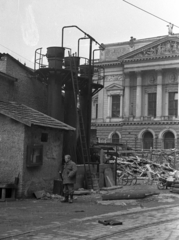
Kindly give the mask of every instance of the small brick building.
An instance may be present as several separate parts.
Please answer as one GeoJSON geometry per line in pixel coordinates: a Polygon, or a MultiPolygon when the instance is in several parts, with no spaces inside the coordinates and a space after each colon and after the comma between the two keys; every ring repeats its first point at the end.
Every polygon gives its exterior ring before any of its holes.
{"type": "Polygon", "coordinates": [[[47,101],[48,103],[47,85],[40,81],[34,73],[33,69],[29,68],[10,55],[5,53],[0,53],[0,183],[13,183],[15,178],[19,176],[18,192],[18,196],[31,196],[33,191],[41,190],[52,191],[53,185],[53,180],[59,177],[58,172],[62,163],[62,158],[63,138],[64,132],[76,130],[75,129],[45,114],[48,114],[47,101]]]}
{"type": "Polygon", "coordinates": [[[57,120],[24,105],[13,102],[6,102],[0,101],[0,175],[0,183],[5,182],[9,183],[14,182],[15,177],[19,176],[18,196],[31,196],[34,191],[41,190],[52,191],[53,187],[53,181],[59,177],[58,172],[60,170],[61,166],[63,139],[63,131],[73,131],[75,129],[57,120]]]}

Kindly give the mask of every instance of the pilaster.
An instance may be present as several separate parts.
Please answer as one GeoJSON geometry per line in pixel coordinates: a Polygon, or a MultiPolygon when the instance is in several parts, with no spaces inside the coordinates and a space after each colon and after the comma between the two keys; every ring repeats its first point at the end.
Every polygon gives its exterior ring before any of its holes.
{"type": "Polygon", "coordinates": [[[129,73],[126,73],[125,76],[125,86],[124,101],[124,117],[129,117],[130,103],[129,105],[130,101],[130,78],[129,73]]]}
{"type": "Polygon", "coordinates": [[[179,68],[177,68],[177,76],[178,90],[178,119],[179,117],[179,68]]]}
{"type": "Polygon", "coordinates": [[[140,119],[142,111],[142,80],[141,73],[139,70],[137,73],[137,82],[136,97],[136,118],[140,119]]]}
{"type": "Polygon", "coordinates": [[[162,115],[162,70],[160,69],[158,70],[157,71],[157,101],[156,105],[157,103],[156,111],[157,119],[161,119],[162,115]]]}
{"type": "Polygon", "coordinates": [[[111,99],[111,94],[108,94],[107,97],[108,105],[107,118],[111,118],[111,102],[112,104],[111,99]]]}

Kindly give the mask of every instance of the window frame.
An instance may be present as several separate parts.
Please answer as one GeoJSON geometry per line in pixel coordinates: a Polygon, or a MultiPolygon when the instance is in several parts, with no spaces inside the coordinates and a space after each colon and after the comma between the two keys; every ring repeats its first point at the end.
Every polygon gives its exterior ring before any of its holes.
{"type": "Polygon", "coordinates": [[[148,93],[148,116],[156,117],[156,108],[157,100],[157,96],[156,92],[151,92],[153,93],[148,93]]]}
{"type": "Polygon", "coordinates": [[[119,134],[115,132],[115,133],[112,134],[111,138],[111,142],[115,144],[118,144],[120,142],[120,138],[119,134]],[[118,136],[118,141],[119,142],[114,142],[112,141],[117,139],[117,138],[113,138],[113,136],[118,136]]]}
{"type": "Polygon", "coordinates": [[[118,94],[113,94],[115,95],[111,95],[111,117],[114,118],[120,118],[121,108],[120,110],[121,100],[121,96],[118,94]],[[114,102],[114,98],[120,98],[118,99],[119,101],[114,102]],[[118,112],[117,117],[114,113],[118,112]],[[117,109],[115,112],[114,110],[115,106],[117,109]],[[113,103],[117,104],[117,106],[112,105],[115,104],[113,103]]]}
{"type": "Polygon", "coordinates": [[[43,145],[41,144],[37,145],[27,145],[27,152],[26,163],[26,167],[37,167],[43,165],[43,145]],[[38,162],[36,161],[37,162],[33,162],[33,158],[35,151],[39,151],[40,154],[37,156],[40,156],[40,158],[38,162]]]}
{"type": "Polygon", "coordinates": [[[169,116],[173,116],[177,117],[178,115],[178,98],[176,101],[175,96],[175,95],[179,93],[177,92],[169,92],[168,99],[168,114],[169,116]],[[172,108],[171,106],[172,104],[172,108]]]}

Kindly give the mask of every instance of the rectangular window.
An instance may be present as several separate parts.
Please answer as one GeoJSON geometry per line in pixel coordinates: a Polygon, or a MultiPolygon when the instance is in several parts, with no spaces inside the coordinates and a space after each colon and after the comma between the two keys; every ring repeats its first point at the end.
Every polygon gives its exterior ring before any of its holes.
{"type": "Polygon", "coordinates": [[[115,118],[119,118],[120,116],[120,95],[113,95],[112,98],[112,117],[115,118]]]}
{"type": "Polygon", "coordinates": [[[148,116],[151,116],[156,117],[156,93],[148,93],[148,116]]]}
{"type": "Polygon", "coordinates": [[[33,167],[42,165],[43,161],[43,145],[28,145],[27,148],[27,155],[26,166],[29,167],[33,167]]]}
{"type": "Polygon", "coordinates": [[[177,118],[178,112],[178,93],[176,92],[169,92],[168,109],[168,115],[176,116],[177,118]]]}

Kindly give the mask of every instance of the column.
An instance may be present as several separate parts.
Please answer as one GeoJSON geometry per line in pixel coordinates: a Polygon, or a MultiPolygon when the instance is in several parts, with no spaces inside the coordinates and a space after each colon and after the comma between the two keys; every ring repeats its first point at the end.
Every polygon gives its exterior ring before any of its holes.
{"type": "Polygon", "coordinates": [[[168,89],[166,89],[165,92],[165,110],[163,115],[166,116],[168,116],[168,103],[169,99],[168,101],[169,97],[168,89]]]}
{"type": "Polygon", "coordinates": [[[129,73],[128,73],[126,74],[125,75],[125,84],[124,99],[124,117],[129,117],[130,103],[130,82],[129,73]]]}
{"type": "Polygon", "coordinates": [[[141,72],[137,72],[137,82],[136,97],[136,118],[140,118],[141,117],[142,109],[142,88],[141,84],[142,86],[142,81],[141,72]]]}
{"type": "Polygon", "coordinates": [[[162,70],[157,70],[157,101],[156,105],[157,103],[156,110],[156,115],[159,120],[162,116],[162,70]]]}
{"type": "Polygon", "coordinates": [[[105,117],[104,116],[104,88],[102,89],[98,92],[98,119],[99,121],[103,121],[105,117]]]}
{"type": "Polygon", "coordinates": [[[146,116],[147,118],[148,114],[148,95],[147,91],[145,91],[144,100],[145,105],[144,110],[144,116],[146,116]]]}
{"type": "Polygon", "coordinates": [[[178,119],[179,117],[179,69],[177,69],[177,75],[178,89],[178,119]]]}
{"type": "Polygon", "coordinates": [[[123,114],[123,95],[120,95],[120,118],[122,118],[123,114]]]}

